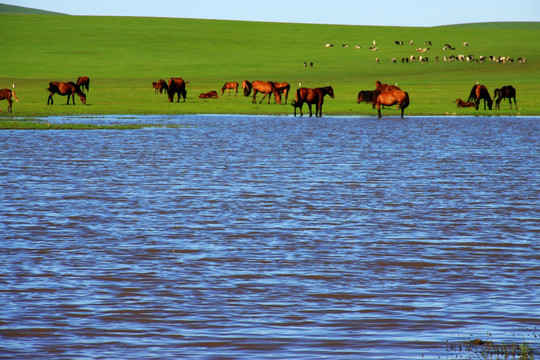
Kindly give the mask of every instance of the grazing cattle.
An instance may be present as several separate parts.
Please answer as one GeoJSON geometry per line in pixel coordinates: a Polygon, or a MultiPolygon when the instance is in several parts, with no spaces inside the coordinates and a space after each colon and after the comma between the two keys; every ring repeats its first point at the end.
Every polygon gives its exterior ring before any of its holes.
{"type": "Polygon", "coordinates": [[[456,98],[456,103],[458,108],[473,107],[475,106],[474,102],[466,102],[458,98],[457,100],[456,98]]]}
{"type": "Polygon", "coordinates": [[[297,89],[295,99],[292,103],[294,110],[294,116],[296,116],[296,109],[299,108],[300,110],[300,116],[303,116],[302,108],[304,103],[307,103],[309,108],[311,118],[312,114],[312,105],[315,104],[316,108],[316,116],[322,117],[322,107],[324,100],[324,96],[329,95],[333,98],[335,97],[333,89],[331,86],[312,89],[306,88],[301,88],[297,89]]]}
{"type": "Polygon", "coordinates": [[[285,97],[285,104],[287,104],[288,98],[288,94],[290,90],[290,84],[286,82],[280,83],[274,82],[274,85],[278,92],[285,97]]]}
{"type": "Polygon", "coordinates": [[[214,99],[218,99],[218,93],[215,91],[208,91],[210,92],[202,93],[199,96],[199,98],[214,99]]]}
{"type": "Polygon", "coordinates": [[[185,81],[181,78],[170,78],[168,84],[168,88],[167,90],[169,102],[173,102],[174,96],[176,93],[178,97],[176,102],[179,102],[181,96],[182,96],[184,100],[183,100],[185,103],[187,91],[186,90],[186,85],[185,81]]]}
{"type": "Polygon", "coordinates": [[[404,116],[404,110],[409,106],[410,102],[408,93],[400,90],[389,91],[383,92],[379,94],[376,101],[376,105],[378,112],[378,117],[381,118],[381,106],[388,106],[397,105],[398,109],[401,109],[401,118],[405,117],[404,116]]]}
{"type": "Polygon", "coordinates": [[[50,92],[47,103],[53,105],[54,102],[52,98],[54,94],[58,94],[62,96],[67,96],[67,104],[69,105],[70,98],[71,96],[73,105],[75,105],[74,97],[76,93],[79,96],[81,101],[86,105],[86,95],[83,93],[78,85],[72,82],[50,82],[47,90],[50,92]]]}
{"type": "Polygon", "coordinates": [[[239,86],[238,82],[226,82],[221,89],[221,95],[223,95],[225,90],[226,90],[228,95],[230,96],[230,91],[231,89],[235,90],[235,95],[233,96],[237,96],[238,90],[238,86],[239,86]]]}
{"type": "Polygon", "coordinates": [[[81,76],[83,77],[79,77],[77,81],[77,85],[80,87],[81,91],[84,91],[86,88],[86,91],[89,91],[89,84],[90,80],[89,77],[85,76],[81,76]]]}
{"type": "Polygon", "coordinates": [[[514,104],[516,109],[517,109],[516,97],[516,90],[513,86],[509,85],[510,86],[504,86],[500,89],[495,89],[494,93],[494,97],[496,104],[496,109],[500,109],[500,103],[503,98],[508,98],[510,105],[510,109],[512,109],[512,99],[514,100],[514,104]]]}
{"type": "Polygon", "coordinates": [[[329,48],[334,47],[334,45],[329,43],[328,43],[324,45],[326,46],[324,47],[329,48]]]}
{"type": "Polygon", "coordinates": [[[492,110],[492,106],[493,102],[489,93],[485,85],[481,85],[477,84],[472,87],[469,97],[467,101],[471,101],[472,100],[474,101],[476,110],[478,110],[480,101],[482,98],[484,101],[484,110],[486,110],[486,101],[490,110],[492,110]]]}
{"type": "Polygon", "coordinates": [[[395,41],[395,44],[398,45],[403,45],[403,41],[395,41]]]}
{"type": "MultiPolygon", "coordinates": [[[[12,111],[12,102],[13,104],[12,97],[13,97],[17,103],[19,101],[14,91],[13,91],[9,89],[3,89],[1,90],[0,91],[0,100],[4,100],[4,99],[8,101],[8,106],[7,111],[11,113],[12,111]]],[[[1,113],[1,109],[0,107],[0,111],[1,113]]]]}

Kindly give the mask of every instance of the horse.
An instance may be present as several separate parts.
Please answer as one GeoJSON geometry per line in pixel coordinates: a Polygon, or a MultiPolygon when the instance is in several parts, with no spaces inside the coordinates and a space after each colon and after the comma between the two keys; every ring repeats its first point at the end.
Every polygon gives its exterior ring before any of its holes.
{"type": "Polygon", "coordinates": [[[487,89],[485,85],[483,85],[475,84],[472,88],[469,97],[467,101],[469,101],[473,100],[475,104],[475,109],[478,110],[479,108],[480,100],[483,99],[484,101],[484,110],[486,110],[486,101],[490,110],[492,110],[492,106],[493,102],[487,89]]]}
{"type": "Polygon", "coordinates": [[[288,98],[288,94],[290,90],[290,84],[286,82],[282,82],[284,83],[274,83],[274,85],[279,93],[281,94],[279,95],[284,95],[285,97],[285,105],[287,102],[288,98]]]}
{"type": "Polygon", "coordinates": [[[474,102],[466,102],[460,99],[456,99],[456,103],[458,108],[470,107],[474,107],[475,106],[474,102]]]}
{"type": "Polygon", "coordinates": [[[50,93],[48,97],[47,105],[55,103],[52,98],[54,94],[58,94],[62,96],[67,96],[67,105],[69,105],[70,98],[71,96],[73,105],[75,105],[75,93],[79,96],[81,101],[86,105],[86,95],[83,93],[78,85],[72,82],[50,82],[48,89],[47,89],[50,93]]]}
{"type": "Polygon", "coordinates": [[[357,103],[365,102],[366,103],[370,103],[372,104],[372,108],[375,109],[376,102],[377,96],[381,93],[378,91],[361,90],[358,94],[357,101],[357,103]]]}
{"type": "Polygon", "coordinates": [[[494,93],[494,97],[496,104],[496,108],[500,110],[500,103],[503,98],[508,98],[510,103],[510,109],[512,109],[512,97],[514,100],[514,104],[517,110],[516,95],[516,91],[514,87],[510,85],[508,86],[504,86],[500,89],[495,89],[494,93]]]}
{"type": "MultiPolygon", "coordinates": [[[[1,90],[0,91],[0,100],[4,100],[5,98],[8,102],[8,106],[7,110],[10,114],[12,111],[12,102],[13,104],[12,97],[13,97],[17,103],[19,101],[14,91],[9,89],[3,89],[1,90]]],[[[0,111],[1,113],[1,109],[0,107],[0,111]]]]}
{"type": "Polygon", "coordinates": [[[381,106],[383,105],[388,106],[397,105],[400,110],[401,108],[401,118],[405,117],[404,116],[404,110],[408,107],[410,103],[410,99],[408,93],[400,90],[396,90],[392,91],[388,91],[380,93],[377,98],[376,103],[377,108],[378,112],[378,117],[381,118],[381,106]]]}
{"type": "Polygon", "coordinates": [[[162,94],[164,89],[166,91],[168,90],[168,86],[165,80],[161,79],[157,82],[153,82],[152,84],[154,89],[155,89],[155,93],[156,95],[159,91],[159,94],[162,94]]]}
{"type": "Polygon", "coordinates": [[[184,80],[181,78],[170,78],[168,83],[167,90],[169,102],[173,102],[174,96],[176,93],[178,96],[177,102],[179,102],[181,96],[182,96],[184,100],[183,101],[185,102],[187,93],[185,88],[186,84],[184,80]]]}
{"type": "Polygon", "coordinates": [[[315,104],[316,106],[316,116],[322,117],[322,107],[325,95],[329,95],[333,98],[335,97],[333,88],[330,86],[312,89],[308,88],[301,88],[297,89],[295,99],[292,104],[294,108],[294,116],[296,116],[296,109],[299,108],[300,110],[300,116],[303,116],[302,108],[304,103],[307,103],[309,108],[311,118],[312,114],[312,105],[315,104]]]}
{"type": "Polygon", "coordinates": [[[248,80],[244,80],[242,83],[242,88],[244,92],[244,95],[245,97],[250,96],[252,89],[252,84],[248,80]]]}
{"type": "Polygon", "coordinates": [[[273,82],[261,81],[257,80],[250,84],[253,91],[252,103],[256,103],[256,97],[257,93],[264,93],[263,97],[259,103],[262,103],[265,97],[270,94],[268,98],[268,105],[270,102],[271,94],[274,94],[276,100],[278,104],[281,104],[281,96],[279,92],[276,88],[273,82]]]}
{"type": "Polygon", "coordinates": [[[382,92],[389,91],[391,91],[402,90],[397,86],[387,84],[383,84],[379,81],[376,81],[376,87],[375,91],[382,92]]]}
{"type": "Polygon", "coordinates": [[[88,90],[89,92],[89,84],[90,80],[89,77],[85,76],[82,77],[79,77],[77,81],[77,84],[81,89],[83,92],[85,88],[87,92],[88,90]]]}
{"type": "Polygon", "coordinates": [[[226,82],[223,86],[221,90],[221,95],[223,95],[225,90],[227,90],[228,95],[230,96],[230,91],[231,89],[235,90],[235,96],[237,96],[238,90],[238,86],[239,86],[238,82],[226,82]]]}
{"type": "Polygon", "coordinates": [[[199,98],[201,98],[218,99],[218,93],[215,91],[208,91],[210,92],[202,93],[199,96],[199,98]]]}

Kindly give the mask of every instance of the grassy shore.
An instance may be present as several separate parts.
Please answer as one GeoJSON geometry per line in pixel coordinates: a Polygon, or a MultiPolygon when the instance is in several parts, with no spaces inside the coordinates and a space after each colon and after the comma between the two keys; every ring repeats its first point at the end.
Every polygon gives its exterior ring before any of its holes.
{"type": "MultiPolygon", "coordinates": [[[[540,115],[540,48],[536,45],[540,34],[540,23],[488,23],[422,28],[266,23],[160,18],[108,17],[90,17],[54,15],[0,14],[3,31],[0,44],[4,54],[0,68],[0,88],[12,88],[13,83],[20,102],[13,104],[13,114],[6,114],[7,101],[0,101],[1,117],[26,117],[91,114],[192,114],[200,113],[293,114],[291,105],[254,104],[240,92],[237,97],[222,96],[216,100],[204,100],[197,98],[200,93],[220,89],[226,81],[258,80],[286,81],[291,84],[293,92],[301,85],[306,87],[333,86],[337,98],[325,100],[324,115],[376,115],[369,105],[355,103],[358,90],[372,90],[376,80],[398,85],[410,94],[411,104],[405,115],[540,115]],[[517,89],[518,110],[510,108],[506,99],[501,105],[501,110],[457,109],[455,102],[456,98],[466,99],[472,86],[478,82],[487,86],[492,95],[495,88],[511,84],[517,89]],[[66,98],[55,95],[55,105],[47,105],[47,86],[50,81],[74,81],[81,75],[89,76],[91,80],[86,106],[76,99],[77,105],[66,105],[66,98]],[[186,103],[169,103],[166,96],[154,94],[151,83],[161,78],[167,80],[172,76],[184,78],[187,82],[188,97],[186,103]],[[507,56],[514,59],[514,63],[472,62],[443,62],[443,56],[460,55],[507,56]],[[428,56],[429,63],[402,63],[400,59],[412,56],[428,56]],[[441,49],[447,43],[455,47],[454,51],[441,49]],[[368,50],[375,39],[378,51],[368,50]],[[419,53],[416,48],[431,48],[426,53],[419,53]],[[516,60],[524,56],[528,61],[522,65],[516,60]],[[405,45],[395,45],[396,40],[403,41],[405,45]],[[332,48],[325,48],[326,43],[335,44],[332,48]],[[304,67],[304,62],[315,65],[304,67]]],[[[382,114],[398,116],[398,111],[389,109],[382,114]]]]}

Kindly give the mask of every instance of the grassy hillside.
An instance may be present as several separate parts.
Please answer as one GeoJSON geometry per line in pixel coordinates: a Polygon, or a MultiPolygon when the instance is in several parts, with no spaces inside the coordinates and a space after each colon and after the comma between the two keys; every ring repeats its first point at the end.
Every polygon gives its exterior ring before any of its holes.
{"type": "MultiPolygon", "coordinates": [[[[260,80],[288,81],[295,90],[299,85],[310,87],[333,85],[337,98],[325,100],[324,114],[375,115],[369,104],[356,104],[356,95],[360,89],[373,89],[376,80],[392,84],[396,83],[411,95],[411,105],[406,114],[540,114],[540,101],[537,96],[540,82],[540,48],[535,44],[540,35],[540,23],[526,23],[476,24],[421,28],[325,25],[243,22],[160,18],[45,16],[0,14],[3,32],[0,44],[4,54],[0,71],[0,88],[11,88],[14,82],[20,102],[14,104],[15,116],[33,116],[66,114],[145,113],[226,113],[291,114],[293,109],[288,105],[251,104],[251,100],[242,96],[212,100],[197,99],[198,93],[220,89],[225,81],[260,80]],[[517,90],[519,111],[509,110],[507,101],[499,111],[456,109],[455,98],[467,98],[471,87],[478,82],[485,84],[492,94],[495,88],[512,83],[517,90]],[[81,74],[91,77],[88,105],[66,106],[66,99],[55,95],[55,106],[46,106],[48,81],[75,81],[81,74]],[[187,103],[169,104],[165,95],[155,95],[150,83],[161,78],[166,79],[177,75],[189,81],[187,103]],[[515,59],[514,63],[443,62],[443,57],[453,55],[509,56],[515,59]],[[429,56],[429,63],[401,63],[401,59],[412,56],[429,56]],[[441,50],[446,42],[455,47],[455,51],[441,50]],[[374,39],[377,44],[378,51],[369,51],[374,39]],[[518,57],[527,57],[524,65],[517,62],[518,57]],[[416,48],[428,48],[429,52],[419,53],[416,48]],[[305,61],[314,63],[313,68],[304,66],[305,61]],[[404,41],[404,45],[395,45],[394,40],[404,41]],[[325,48],[326,43],[334,44],[334,48],[325,48]]],[[[0,103],[4,110],[0,116],[5,116],[6,101],[0,103]]],[[[387,114],[397,115],[396,110],[386,110],[387,114]]]]}
{"type": "Polygon", "coordinates": [[[4,4],[0,4],[0,14],[32,14],[36,15],[39,14],[43,15],[60,14],[58,13],[42,10],[18,6],[4,4]]]}

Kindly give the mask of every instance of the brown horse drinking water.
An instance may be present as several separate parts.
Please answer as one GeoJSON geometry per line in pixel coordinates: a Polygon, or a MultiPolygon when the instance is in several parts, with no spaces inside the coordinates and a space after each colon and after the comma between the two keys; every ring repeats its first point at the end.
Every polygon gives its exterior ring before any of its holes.
{"type": "Polygon", "coordinates": [[[221,90],[221,95],[223,95],[225,90],[226,90],[228,95],[230,96],[230,91],[231,89],[235,91],[235,96],[237,96],[239,83],[237,82],[226,82],[223,86],[221,90]]]}
{"type": "MultiPolygon", "coordinates": [[[[259,92],[264,94],[263,98],[258,102],[261,103],[267,95],[269,95],[268,99],[268,103],[270,103],[271,94],[273,94],[278,104],[281,104],[281,96],[279,92],[276,88],[273,82],[255,80],[252,84],[251,82],[247,97],[252,89],[253,93],[252,103],[256,103],[256,96],[259,92]]],[[[246,94],[246,90],[245,91],[246,94]]]]}
{"type": "MultiPolygon", "coordinates": [[[[14,91],[13,91],[9,89],[3,89],[1,90],[0,91],[0,100],[2,100],[6,99],[8,102],[8,106],[7,111],[11,113],[12,111],[12,102],[13,104],[12,97],[13,97],[17,103],[19,101],[14,91]]],[[[1,112],[1,107],[0,110],[1,112]]]]}
{"type": "Polygon", "coordinates": [[[410,101],[408,93],[400,90],[396,90],[390,91],[383,92],[379,94],[376,101],[376,105],[378,112],[378,117],[381,118],[381,105],[388,106],[397,105],[400,110],[401,108],[401,118],[405,117],[404,116],[404,109],[408,107],[410,103],[410,101]]]}
{"type": "Polygon", "coordinates": [[[473,100],[475,104],[475,109],[478,110],[479,108],[480,100],[483,99],[484,101],[484,110],[486,110],[486,101],[490,110],[492,110],[492,106],[493,102],[489,93],[485,85],[483,85],[475,84],[471,90],[469,97],[467,101],[469,101],[473,100]]]}
{"type": "Polygon", "coordinates": [[[80,98],[84,105],[86,102],[86,95],[83,93],[78,85],[72,82],[50,82],[47,90],[50,92],[47,103],[49,105],[50,102],[51,106],[54,102],[52,98],[54,94],[58,94],[62,96],[67,96],[67,103],[69,106],[69,101],[71,96],[73,105],[75,105],[75,99],[74,97],[76,93],[80,98]]]}
{"type": "Polygon", "coordinates": [[[295,100],[292,104],[294,108],[294,116],[296,116],[296,109],[299,108],[300,110],[300,116],[303,116],[302,108],[304,103],[307,103],[309,108],[311,118],[312,114],[312,105],[315,104],[316,116],[322,117],[322,107],[324,100],[324,95],[329,95],[333,98],[335,97],[333,88],[330,86],[312,89],[308,88],[301,88],[297,89],[296,94],[295,100]]]}

